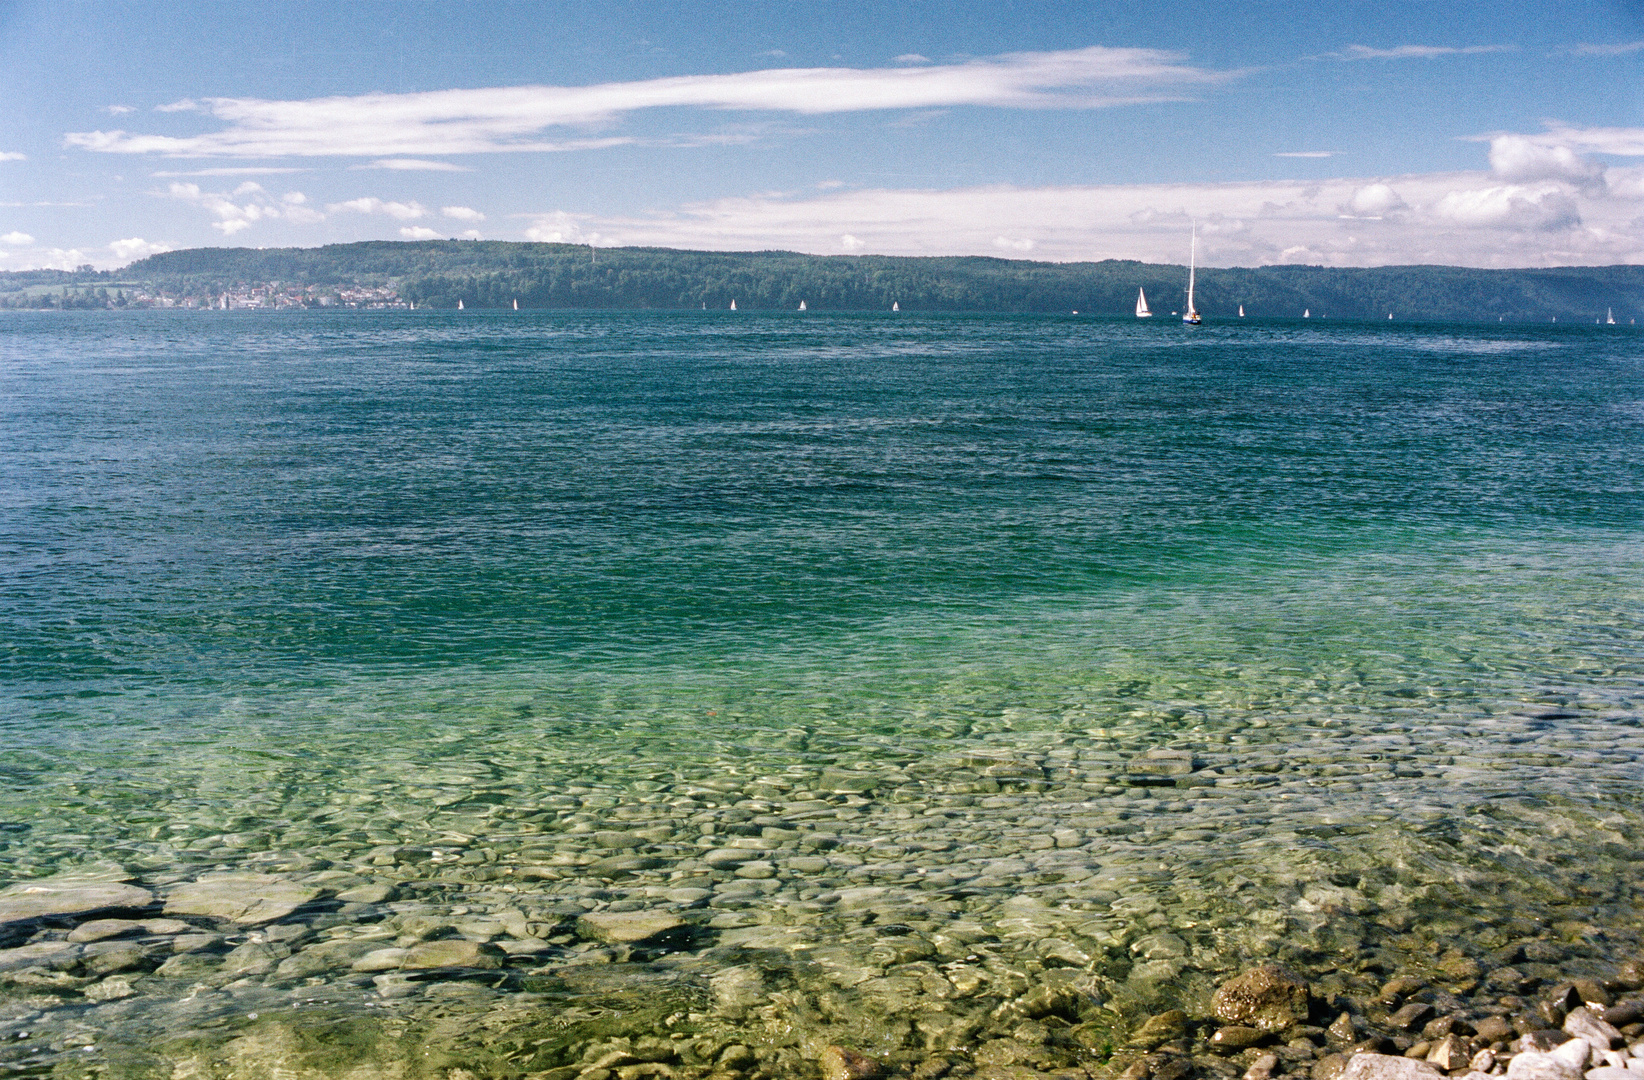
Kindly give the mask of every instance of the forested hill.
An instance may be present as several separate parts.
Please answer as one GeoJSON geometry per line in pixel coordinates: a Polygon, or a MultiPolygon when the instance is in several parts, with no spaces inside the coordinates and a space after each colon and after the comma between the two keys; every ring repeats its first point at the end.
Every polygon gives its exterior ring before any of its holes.
{"type": "MultiPolygon", "coordinates": [[[[308,249],[201,248],[155,255],[110,274],[63,276],[138,282],[166,293],[208,295],[240,285],[265,282],[343,287],[390,285],[420,308],[494,307],[659,309],[724,308],[734,299],[741,310],[794,309],[803,300],[812,311],[888,309],[895,302],[905,311],[1080,312],[1117,315],[1132,312],[1138,288],[1145,288],[1155,312],[1164,316],[1183,305],[1186,267],[1115,260],[1087,263],[1051,263],[978,257],[817,256],[786,252],[716,252],[480,241],[362,242],[308,249]]],[[[1644,266],[1491,270],[1441,266],[1407,266],[1347,269],[1288,265],[1198,270],[1197,305],[1207,318],[1233,317],[1241,303],[1251,316],[1375,318],[1470,320],[1592,320],[1613,309],[1617,322],[1644,317],[1644,266]]]]}

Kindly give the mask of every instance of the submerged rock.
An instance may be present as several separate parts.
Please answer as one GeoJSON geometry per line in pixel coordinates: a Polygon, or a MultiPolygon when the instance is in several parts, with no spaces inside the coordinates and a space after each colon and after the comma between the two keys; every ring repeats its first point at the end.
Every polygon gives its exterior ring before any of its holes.
{"type": "Polygon", "coordinates": [[[1247,970],[1219,987],[1211,1001],[1214,1015],[1225,1024],[1251,1027],[1264,1032],[1279,1031],[1307,1018],[1309,1009],[1309,990],[1307,982],[1294,972],[1281,966],[1271,964],[1247,970]]]}
{"type": "Polygon", "coordinates": [[[250,873],[209,875],[178,887],[167,897],[164,911],[172,915],[196,915],[226,919],[242,925],[260,925],[284,918],[319,895],[319,890],[278,876],[250,873]]]}
{"type": "Polygon", "coordinates": [[[480,969],[496,969],[502,967],[507,958],[506,952],[493,945],[461,939],[443,939],[422,942],[411,947],[402,958],[400,966],[404,969],[465,968],[480,969]]]}
{"type": "Polygon", "coordinates": [[[877,1060],[852,1050],[836,1045],[828,1045],[818,1057],[818,1065],[825,1080],[873,1080],[884,1075],[883,1065],[877,1060]]]}
{"type": "Polygon", "coordinates": [[[144,909],[153,903],[153,895],[146,889],[115,881],[62,878],[50,878],[18,883],[0,891],[0,925],[57,917],[81,916],[101,911],[144,909]]]}
{"type": "Polygon", "coordinates": [[[622,945],[657,945],[680,939],[689,935],[690,924],[669,913],[641,912],[599,912],[582,915],[577,921],[578,930],[588,937],[607,944],[622,945]]]}

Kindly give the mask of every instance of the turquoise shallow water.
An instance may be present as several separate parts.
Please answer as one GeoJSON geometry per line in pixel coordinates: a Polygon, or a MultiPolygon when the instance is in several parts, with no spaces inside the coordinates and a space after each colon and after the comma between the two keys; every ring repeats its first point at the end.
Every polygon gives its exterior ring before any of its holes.
{"type": "MultiPolygon", "coordinates": [[[[1305,890],[1354,888],[1382,913],[1425,902],[1457,921],[1606,919],[1636,934],[1644,632],[1644,338],[1619,328],[1334,325],[1266,322],[1197,328],[1061,318],[676,314],[74,314],[0,320],[0,885],[80,871],[123,876],[156,893],[209,873],[346,874],[398,888],[400,899],[297,913],[301,934],[369,937],[412,900],[453,927],[470,908],[562,903],[715,912],[658,890],[770,881],[772,891],[720,905],[753,921],[696,941],[699,979],[736,964],[730,937],[848,885],[924,890],[1014,949],[997,904],[1025,896],[1111,922],[1068,932],[1100,997],[1140,1001],[1308,937],[1295,962],[1325,963],[1332,906],[1305,890]],[[1148,748],[1196,754],[1182,787],[1136,787],[1125,763],[1148,748]],[[773,874],[740,879],[701,860],[732,834],[757,842],[773,874]],[[1078,833],[1055,865],[1001,863],[1059,827],[1078,833]],[[590,838],[627,820],[664,830],[617,847],[590,838]],[[613,850],[656,864],[603,873],[587,868],[613,850]],[[1176,933],[1186,952],[1145,944],[1148,930],[1176,933]],[[696,821],[716,806],[742,809],[744,821],[696,821]],[[1252,914],[1273,902],[1293,910],[1288,924],[1252,914]]],[[[342,963],[303,976],[166,976],[156,953],[127,971],[134,994],[88,1004],[84,971],[12,987],[29,1025],[96,1023],[131,1044],[205,1023],[192,1009],[324,986],[344,1015],[407,1002],[342,963]]],[[[568,939],[523,955],[545,973],[586,964],[586,948],[568,939]]],[[[819,915],[803,949],[853,949],[850,925],[819,915]]],[[[473,940],[538,940],[469,928],[473,940]]]]}

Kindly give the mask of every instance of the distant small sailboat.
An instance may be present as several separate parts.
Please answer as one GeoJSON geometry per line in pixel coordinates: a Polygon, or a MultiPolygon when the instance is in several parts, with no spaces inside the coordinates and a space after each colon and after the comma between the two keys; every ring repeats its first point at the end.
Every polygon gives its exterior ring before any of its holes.
{"type": "Polygon", "coordinates": [[[1613,308],[1607,308],[1606,325],[1616,325],[1613,315],[1613,308]]]}
{"type": "Polygon", "coordinates": [[[457,306],[458,310],[464,310],[464,303],[460,298],[457,306]]]}
{"type": "Polygon", "coordinates": [[[807,306],[805,301],[801,300],[798,306],[797,310],[802,311],[807,311],[807,306]]]}
{"type": "Polygon", "coordinates": [[[409,306],[410,310],[415,310],[415,302],[411,301],[409,306]]]}
{"type": "Polygon", "coordinates": [[[1393,319],[1393,314],[1390,312],[1388,315],[1388,319],[1391,320],[1393,319]]]}
{"type": "Polygon", "coordinates": [[[1145,296],[1145,291],[1139,288],[1135,312],[1136,318],[1150,318],[1152,314],[1148,307],[1145,296]]]}
{"type": "Polygon", "coordinates": [[[900,312],[899,302],[893,301],[893,305],[891,310],[894,312],[900,312]]]}
{"type": "Polygon", "coordinates": [[[1182,317],[1184,323],[1190,325],[1199,325],[1202,321],[1194,302],[1194,289],[1196,265],[1196,223],[1193,228],[1190,250],[1190,273],[1187,294],[1187,305],[1182,317]]]}
{"type": "Polygon", "coordinates": [[[513,301],[513,310],[519,310],[519,305],[516,297],[513,301]]]}
{"type": "Polygon", "coordinates": [[[1245,313],[1242,303],[1238,308],[1238,317],[1242,318],[1245,317],[1245,313]]]}
{"type": "Polygon", "coordinates": [[[1310,318],[1310,309],[1305,309],[1304,310],[1303,319],[1310,318]]]}
{"type": "Polygon", "coordinates": [[[737,310],[737,306],[736,302],[733,298],[730,302],[729,310],[733,311],[737,310]]]}

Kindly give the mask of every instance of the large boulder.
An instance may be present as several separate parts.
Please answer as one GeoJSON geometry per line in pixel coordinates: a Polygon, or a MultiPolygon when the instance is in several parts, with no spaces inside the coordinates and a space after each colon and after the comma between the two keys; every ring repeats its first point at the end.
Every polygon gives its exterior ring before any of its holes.
{"type": "Polygon", "coordinates": [[[1269,964],[1248,970],[1227,981],[1215,993],[1212,1002],[1213,1013],[1223,1024],[1251,1027],[1264,1032],[1280,1031],[1306,1019],[1309,1013],[1309,990],[1307,982],[1293,971],[1279,965],[1269,964]]]}

